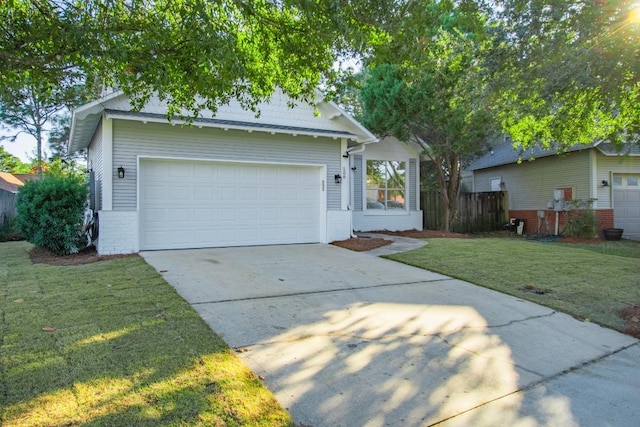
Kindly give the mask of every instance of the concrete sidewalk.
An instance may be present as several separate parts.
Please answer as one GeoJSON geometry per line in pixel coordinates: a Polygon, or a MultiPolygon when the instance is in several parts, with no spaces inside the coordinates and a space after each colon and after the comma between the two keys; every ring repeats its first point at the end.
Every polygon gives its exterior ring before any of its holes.
{"type": "Polygon", "coordinates": [[[281,246],[146,252],[140,254],[169,282],[232,347],[244,349],[238,355],[257,373],[299,424],[316,427],[328,426],[521,425],[637,426],[639,417],[640,377],[640,345],[633,338],[526,301],[440,275],[362,253],[357,253],[328,245],[295,245],[281,246]]]}

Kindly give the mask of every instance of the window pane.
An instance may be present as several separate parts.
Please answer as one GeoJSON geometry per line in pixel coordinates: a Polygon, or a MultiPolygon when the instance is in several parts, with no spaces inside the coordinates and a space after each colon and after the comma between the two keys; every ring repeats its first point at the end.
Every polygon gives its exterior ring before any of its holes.
{"type": "Polygon", "coordinates": [[[405,163],[403,162],[392,161],[387,163],[387,187],[395,189],[404,189],[405,185],[405,163]]]}
{"type": "Polygon", "coordinates": [[[387,209],[404,209],[405,205],[404,190],[388,190],[387,209]]]}
{"type": "Polygon", "coordinates": [[[613,185],[616,186],[622,186],[622,176],[617,175],[619,176],[613,176],[613,185]]]}
{"type": "Polygon", "coordinates": [[[371,160],[367,160],[366,193],[367,209],[404,209],[405,205],[405,197],[404,199],[406,166],[405,162],[395,161],[371,160]]]}
{"type": "Polygon", "coordinates": [[[386,161],[368,160],[367,163],[367,188],[384,188],[386,179],[386,161]]]}
{"type": "Polygon", "coordinates": [[[627,185],[630,186],[638,186],[638,177],[634,176],[628,176],[627,179],[627,185]]]}

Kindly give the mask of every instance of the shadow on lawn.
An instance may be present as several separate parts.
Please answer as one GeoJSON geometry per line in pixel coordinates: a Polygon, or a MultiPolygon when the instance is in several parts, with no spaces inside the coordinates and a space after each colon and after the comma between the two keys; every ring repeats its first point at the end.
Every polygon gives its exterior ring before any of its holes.
{"type": "Polygon", "coordinates": [[[29,265],[27,252],[29,245],[13,246],[7,266],[7,280],[0,279],[4,292],[2,303],[2,368],[0,422],[3,426],[45,426],[84,425],[126,426],[187,425],[287,425],[291,420],[259,380],[159,275],[140,258],[107,261],[89,266],[65,267],[29,265]],[[54,332],[43,332],[45,326],[54,327],[54,332]]]}

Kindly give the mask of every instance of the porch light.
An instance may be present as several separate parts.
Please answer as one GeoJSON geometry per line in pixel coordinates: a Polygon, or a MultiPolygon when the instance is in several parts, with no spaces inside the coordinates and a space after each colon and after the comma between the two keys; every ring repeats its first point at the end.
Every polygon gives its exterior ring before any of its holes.
{"type": "Polygon", "coordinates": [[[607,180],[602,180],[601,182],[603,187],[607,187],[609,184],[607,180]]]}
{"type": "Polygon", "coordinates": [[[342,178],[340,174],[336,174],[335,176],[334,174],[334,179],[336,184],[341,184],[342,180],[342,178]]]}
{"type": "Polygon", "coordinates": [[[118,174],[118,178],[123,179],[125,176],[125,169],[121,166],[117,168],[118,174]]]}

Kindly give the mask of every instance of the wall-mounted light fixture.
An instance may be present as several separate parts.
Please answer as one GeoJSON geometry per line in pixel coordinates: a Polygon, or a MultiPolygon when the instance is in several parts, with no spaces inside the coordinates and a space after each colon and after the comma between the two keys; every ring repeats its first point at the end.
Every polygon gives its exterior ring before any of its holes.
{"type": "Polygon", "coordinates": [[[342,178],[340,174],[336,174],[335,173],[334,178],[336,184],[341,184],[342,180],[342,178]]]}
{"type": "Polygon", "coordinates": [[[117,170],[118,174],[118,178],[123,179],[125,176],[125,170],[121,165],[117,170]]]}
{"type": "Polygon", "coordinates": [[[601,182],[603,187],[607,187],[609,184],[607,180],[602,180],[601,182]]]}

